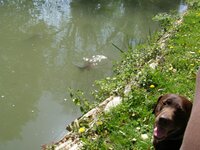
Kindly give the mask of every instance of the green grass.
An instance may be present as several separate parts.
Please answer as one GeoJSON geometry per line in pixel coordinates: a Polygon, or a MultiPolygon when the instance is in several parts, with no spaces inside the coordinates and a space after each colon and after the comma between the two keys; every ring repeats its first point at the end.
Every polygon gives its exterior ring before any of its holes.
{"type": "Polygon", "coordinates": [[[197,2],[193,4],[185,16],[183,22],[179,27],[174,29],[174,34],[166,44],[165,50],[161,50],[156,42],[158,35],[153,38],[150,44],[144,44],[139,46],[135,49],[132,49],[124,55],[122,61],[116,67],[115,72],[115,76],[98,82],[100,88],[94,94],[97,100],[103,100],[109,96],[107,95],[119,95],[123,97],[123,103],[115,108],[109,113],[101,115],[99,119],[100,124],[96,124],[93,128],[86,133],[82,133],[81,138],[84,143],[84,149],[89,149],[93,150],[98,149],[105,150],[109,149],[120,150],[131,150],[129,149],[137,150],[152,149],[152,134],[154,117],[152,111],[155,103],[159,96],[166,93],[177,93],[185,96],[192,100],[194,96],[195,81],[197,69],[200,65],[200,3],[197,2]],[[126,84],[130,82],[134,78],[136,82],[131,91],[126,97],[123,93],[123,90],[126,84]],[[147,62],[155,62],[156,56],[163,56],[156,69],[152,69],[147,62]],[[141,136],[145,134],[149,137],[144,140],[141,136]]]}

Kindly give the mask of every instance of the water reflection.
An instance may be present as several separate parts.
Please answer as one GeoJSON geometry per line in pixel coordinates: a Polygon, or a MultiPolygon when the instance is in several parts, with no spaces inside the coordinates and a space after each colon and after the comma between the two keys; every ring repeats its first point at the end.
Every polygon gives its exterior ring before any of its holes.
{"type": "Polygon", "coordinates": [[[182,0],[181,0],[178,11],[181,15],[183,13],[188,9],[188,5],[182,0]]]}
{"type": "MultiPolygon", "coordinates": [[[[67,48],[68,52],[73,51],[88,57],[91,57],[91,52],[98,54],[101,54],[105,52],[105,49],[114,50],[111,43],[113,43],[122,49],[128,48],[125,45],[133,46],[146,38],[146,34],[155,30],[155,23],[153,26],[150,15],[152,15],[159,11],[166,11],[173,7],[177,7],[179,0],[175,1],[155,1],[155,2],[143,0],[143,1],[100,1],[76,0],[70,1],[72,0],[50,0],[42,2],[34,0],[34,5],[37,11],[38,10],[36,18],[45,22],[49,27],[53,27],[54,30],[56,30],[55,35],[53,46],[58,47],[67,48]],[[110,47],[108,49],[108,42],[110,47]]],[[[70,54],[67,55],[71,55],[76,58],[76,53],[70,54]]],[[[115,59],[111,55],[111,59],[115,59]]],[[[34,14],[36,14],[34,10],[34,14]]]]}
{"type": "Polygon", "coordinates": [[[12,0],[8,1],[4,0],[0,0],[0,85],[0,149],[8,150],[13,149],[37,149],[44,143],[48,143],[62,136],[65,131],[65,125],[81,114],[78,110],[68,99],[67,88],[69,87],[81,89],[87,92],[94,88],[92,85],[94,80],[110,76],[112,73],[111,69],[113,60],[120,59],[119,52],[112,44],[117,46],[122,49],[132,46],[145,39],[150,30],[152,32],[158,28],[156,24],[152,22],[152,16],[159,12],[168,11],[171,9],[178,9],[179,4],[179,0],[162,1],[136,0],[131,1],[127,0],[112,0],[108,1],[104,0],[99,1],[89,0],[34,0],[30,1],[24,0],[12,0]],[[83,70],[79,67],[84,65],[83,57],[92,58],[101,54],[107,58],[103,61],[89,70],[83,70]]]}
{"type": "Polygon", "coordinates": [[[70,6],[71,0],[49,0],[43,1],[33,0],[34,9],[37,9],[32,12],[31,11],[31,15],[37,17],[39,21],[40,20],[43,20],[47,25],[56,27],[58,29],[62,28],[62,24],[64,20],[69,20],[71,17],[70,10],[70,6]],[[36,16],[35,11],[38,10],[38,14],[36,16]]]}

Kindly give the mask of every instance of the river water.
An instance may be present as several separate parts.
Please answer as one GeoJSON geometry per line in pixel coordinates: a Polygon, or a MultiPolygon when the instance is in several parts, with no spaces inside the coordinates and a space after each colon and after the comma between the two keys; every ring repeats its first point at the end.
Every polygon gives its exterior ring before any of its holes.
{"type": "Polygon", "coordinates": [[[170,0],[166,1],[162,0],[131,0],[101,0],[99,1],[87,0],[11,0],[0,0],[0,150],[35,150],[40,149],[40,146],[46,143],[50,143],[59,139],[66,133],[65,126],[81,114],[78,108],[73,104],[69,98],[68,88],[81,89],[87,93],[94,88],[93,85],[94,80],[101,79],[112,75],[112,62],[120,59],[120,52],[114,45],[121,49],[126,50],[129,46],[133,46],[138,43],[145,40],[147,36],[155,31],[158,27],[157,23],[153,22],[151,17],[160,12],[169,12],[169,10],[178,10],[184,8],[179,0],[170,0]],[[85,64],[83,58],[90,58],[97,55],[102,55],[107,58],[88,69],[82,68],[85,64]]]}

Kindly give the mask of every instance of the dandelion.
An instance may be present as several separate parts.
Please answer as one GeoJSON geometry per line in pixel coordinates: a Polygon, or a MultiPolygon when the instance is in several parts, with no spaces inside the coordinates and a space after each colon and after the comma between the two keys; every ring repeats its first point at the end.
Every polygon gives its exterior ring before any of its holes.
{"type": "Polygon", "coordinates": [[[151,84],[153,85],[148,86],[151,88],[155,88],[155,85],[151,84]]]}
{"type": "Polygon", "coordinates": [[[173,68],[172,65],[169,69],[170,71],[174,69],[173,68]]]}
{"type": "Polygon", "coordinates": [[[103,122],[102,121],[98,121],[95,123],[99,126],[103,124],[103,122]]]}
{"type": "Polygon", "coordinates": [[[196,13],[196,16],[200,17],[200,13],[196,13]]]}
{"type": "Polygon", "coordinates": [[[85,132],[85,127],[81,127],[81,129],[80,127],[78,132],[81,133],[85,132]]]}

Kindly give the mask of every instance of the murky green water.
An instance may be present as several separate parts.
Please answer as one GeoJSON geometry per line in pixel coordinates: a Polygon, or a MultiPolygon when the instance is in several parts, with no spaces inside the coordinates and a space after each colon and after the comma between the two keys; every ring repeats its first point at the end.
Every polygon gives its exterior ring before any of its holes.
{"type": "Polygon", "coordinates": [[[157,0],[153,1],[145,0],[102,0],[97,2],[90,0],[33,0],[31,1],[21,0],[12,1],[0,0],[0,150],[34,150],[39,149],[42,144],[48,143],[60,139],[66,132],[64,127],[80,114],[79,110],[69,99],[67,89],[70,87],[77,89],[81,89],[87,92],[93,88],[92,84],[94,80],[103,78],[112,75],[111,67],[113,61],[120,59],[120,53],[112,44],[116,45],[122,49],[126,49],[129,44],[133,46],[146,38],[150,31],[152,32],[157,28],[151,17],[157,13],[173,9],[177,10],[180,6],[180,0],[174,0],[165,1],[157,0]],[[83,57],[92,58],[93,55],[103,55],[108,58],[103,60],[95,66],[90,69],[80,69],[78,66],[84,65],[83,57]]]}

